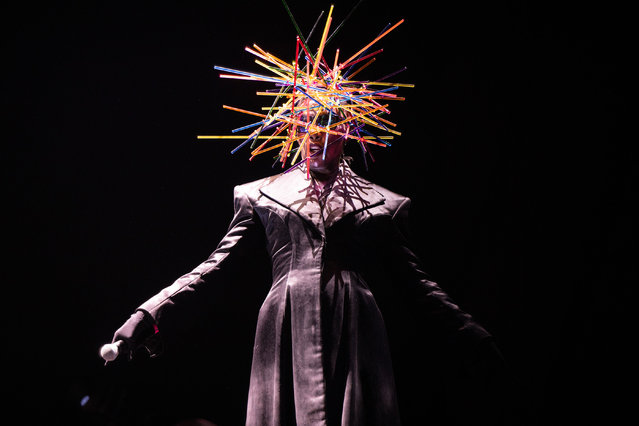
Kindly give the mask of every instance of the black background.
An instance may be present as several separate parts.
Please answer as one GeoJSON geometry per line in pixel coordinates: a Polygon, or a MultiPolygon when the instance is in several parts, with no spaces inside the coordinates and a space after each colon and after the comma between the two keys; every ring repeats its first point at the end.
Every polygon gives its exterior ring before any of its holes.
{"type": "MultiPolygon", "coordinates": [[[[509,404],[518,425],[615,424],[631,399],[622,389],[628,384],[631,307],[636,278],[636,140],[624,130],[630,48],[629,11],[614,3],[511,1],[475,2],[368,1],[363,3],[328,48],[329,59],[337,46],[345,58],[371,40],[388,23],[407,20],[379,44],[386,50],[365,75],[373,80],[406,65],[409,69],[392,80],[417,84],[401,91],[408,99],[392,105],[392,117],[403,134],[389,149],[374,149],[375,161],[367,172],[356,152],[354,168],[365,177],[413,199],[413,241],[431,276],[495,335],[514,376],[509,404]]],[[[95,412],[116,417],[128,408],[103,408],[126,387],[134,406],[137,393],[152,394],[158,412],[198,416],[197,386],[183,390],[172,407],[164,402],[171,384],[170,362],[144,362],[137,374],[126,367],[105,368],[97,355],[98,348],[141,302],[207,257],[224,233],[232,214],[232,186],[275,173],[266,154],[249,163],[247,149],[230,156],[234,141],[197,141],[197,134],[226,134],[252,119],[220,108],[223,103],[251,109],[263,104],[254,94],[261,84],[219,79],[213,65],[262,72],[242,48],[255,43],[286,60],[293,57],[295,31],[279,0],[259,2],[97,2],[23,5],[3,12],[3,179],[7,186],[4,286],[5,376],[4,390],[23,424],[99,424],[95,412]],[[79,401],[87,393],[94,399],[82,409],[79,401]]],[[[308,31],[327,3],[290,1],[290,7],[304,33],[308,31]]],[[[336,2],[334,22],[341,22],[356,1],[336,2]]],[[[434,413],[437,424],[458,424],[451,418],[434,413]]]]}

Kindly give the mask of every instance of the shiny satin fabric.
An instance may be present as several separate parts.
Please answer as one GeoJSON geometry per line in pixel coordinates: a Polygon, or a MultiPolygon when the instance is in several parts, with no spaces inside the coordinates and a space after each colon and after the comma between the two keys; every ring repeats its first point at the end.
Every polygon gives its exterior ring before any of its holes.
{"type": "MultiPolygon", "coordinates": [[[[246,419],[246,426],[313,425],[381,425],[400,425],[400,419],[391,354],[384,320],[376,298],[391,290],[401,295],[419,312],[424,321],[436,324],[447,335],[470,336],[474,341],[486,337],[488,333],[457,307],[439,287],[428,279],[407,244],[404,224],[411,200],[362,179],[344,163],[328,196],[320,202],[311,179],[300,169],[235,187],[234,199],[235,214],[227,234],[206,261],[140,306],[139,310],[148,313],[162,332],[165,314],[175,306],[207,309],[201,298],[226,269],[239,267],[232,259],[240,255],[249,269],[252,252],[259,253],[254,241],[262,241],[271,260],[272,270],[271,285],[259,312],[254,344],[246,419]],[[254,238],[256,233],[263,233],[263,239],[254,238]]],[[[131,322],[122,329],[134,329],[137,324],[131,322]]]]}

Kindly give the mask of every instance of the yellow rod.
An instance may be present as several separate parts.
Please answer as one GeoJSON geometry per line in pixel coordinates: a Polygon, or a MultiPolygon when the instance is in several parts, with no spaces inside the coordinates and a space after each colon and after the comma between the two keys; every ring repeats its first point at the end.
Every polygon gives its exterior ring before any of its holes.
{"type": "Polygon", "coordinates": [[[313,70],[310,77],[315,77],[320,63],[322,58],[323,52],[325,46],[326,40],[332,19],[333,4],[331,6],[329,12],[320,44],[317,55],[316,56],[314,65],[313,70]]]}

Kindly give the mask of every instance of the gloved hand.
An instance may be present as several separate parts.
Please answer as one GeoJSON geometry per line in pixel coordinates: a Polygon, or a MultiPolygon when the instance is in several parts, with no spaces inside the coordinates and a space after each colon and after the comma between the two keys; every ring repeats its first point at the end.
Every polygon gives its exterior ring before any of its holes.
{"type": "Polygon", "coordinates": [[[152,339],[158,332],[157,327],[149,314],[141,310],[136,310],[131,316],[113,335],[112,343],[119,341],[123,342],[119,347],[120,356],[127,353],[129,359],[131,359],[137,349],[143,346],[153,355],[157,354],[158,344],[158,339],[152,339]]]}

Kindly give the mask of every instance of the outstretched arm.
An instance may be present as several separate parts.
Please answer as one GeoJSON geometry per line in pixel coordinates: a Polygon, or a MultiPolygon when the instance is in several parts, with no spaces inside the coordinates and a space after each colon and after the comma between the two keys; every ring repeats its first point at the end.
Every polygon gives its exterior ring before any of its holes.
{"type": "Polygon", "coordinates": [[[261,223],[254,214],[252,205],[247,195],[236,186],[234,196],[234,217],[225,236],[208,259],[139,306],[131,316],[114,334],[112,342],[123,341],[120,352],[131,352],[137,347],[146,346],[149,342],[158,338],[157,334],[179,316],[193,316],[195,312],[204,309],[214,296],[217,280],[226,281],[229,277],[224,274],[231,274],[230,269],[235,269],[259,247],[262,236],[261,223]]]}
{"type": "Polygon", "coordinates": [[[429,279],[423,268],[420,260],[411,249],[407,236],[408,213],[410,205],[410,199],[406,198],[399,206],[393,214],[393,225],[390,237],[391,256],[402,277],[400,290],[415,308],[419,316],[421,316],[447,339],[464,345],[477,343],[492,336],[466,312],[462,310],[440,286],[429,279]]]}

